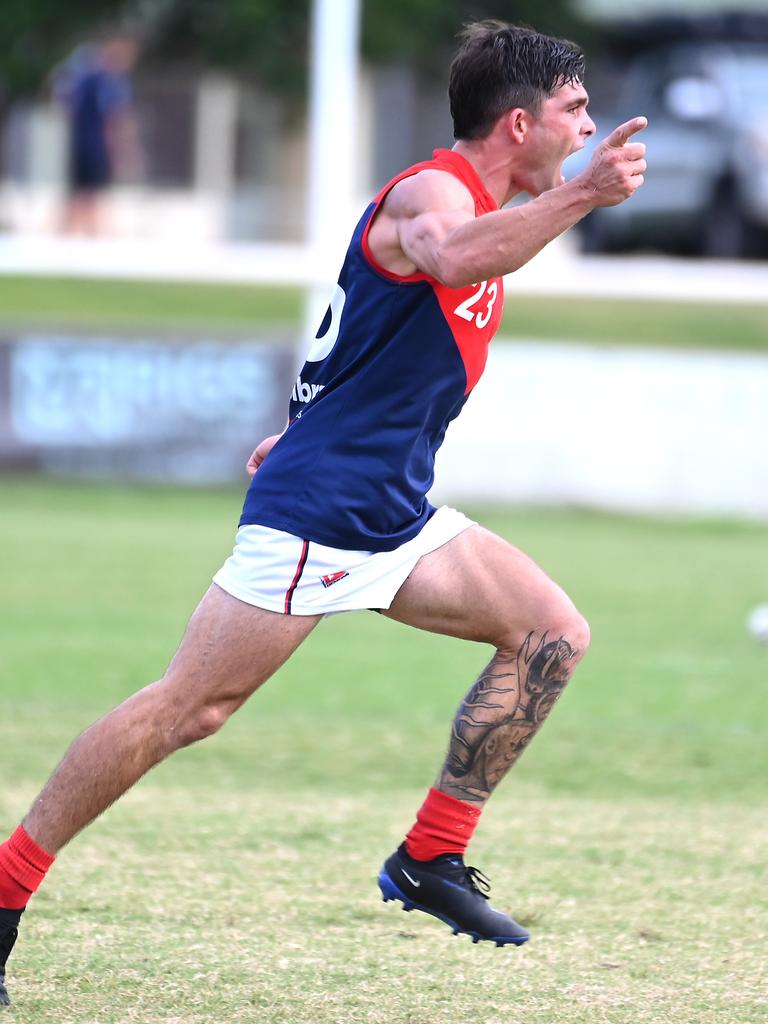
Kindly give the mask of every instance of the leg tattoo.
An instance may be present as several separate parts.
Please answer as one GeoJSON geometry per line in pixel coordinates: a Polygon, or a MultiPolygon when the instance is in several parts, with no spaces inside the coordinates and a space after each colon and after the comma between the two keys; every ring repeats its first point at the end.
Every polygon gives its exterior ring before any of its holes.
{"type": "Polygon", "coordinates": [[[563,637],[550,641],[545,631],[537,644],[531,631],[516,654],[498,652],[466,696],[454,720],[447,759],[436,785],[442,791],[461,800],[477,803],[484,803],[497,784],[519,757],[549,713],[573,672],[579,654],[563,637]]]}

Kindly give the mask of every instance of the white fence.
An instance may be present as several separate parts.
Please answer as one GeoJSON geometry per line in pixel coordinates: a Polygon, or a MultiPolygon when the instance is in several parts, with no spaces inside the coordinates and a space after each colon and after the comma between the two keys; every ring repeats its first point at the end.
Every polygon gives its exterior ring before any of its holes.
{"type": "Polygon", "coordinates": [[[567,503],[622,510],[662,513],[695,513],[768,519],[768,355],[611,348],[532,342],[491,345],[489,366],[438,456],[435,500],[484,500],[558,504],[567,503]]]}

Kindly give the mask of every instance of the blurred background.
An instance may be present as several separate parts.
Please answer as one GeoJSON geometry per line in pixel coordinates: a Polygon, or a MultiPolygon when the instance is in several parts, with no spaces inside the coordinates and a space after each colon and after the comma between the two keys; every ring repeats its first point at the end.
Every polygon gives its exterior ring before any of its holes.
{"type": "Polygon", "coordinates": [[[538,1022],[754,1024],[766,1020],[766,838],[768,595],[768,12],[764,2],[727,8],[714,0],[234,0],[4,0],[0,6],[0,688],[1,820],[19,821],[58,752],[98,714],[162,673],[194,602],[230,550],[253,445],[282,428],[295,376],[332,293],[350,227],[388,176],[452,141],[445,91],[448,64],[461,21],[481,15],[520,21],[582,42],[599,136],[630,116],[647,114],[647,183],[628,203],[587,219],[506,280],[505,315],[483,378],[438,455],[434,501],[451,501],[531,555],[571,596],[592,624],[593,644],[582,671],[484,819],[475,849],[494,882],[494,900],[535,929],[538,940],[511,971],[507,959],[479,964],[425,921],[396,925],[373,905],[372,870],[402,834],[433,775],[451,714],[485,658],[472,644],[419,632],[366,613],[331,618],[216,738],[168,760],[61,857],[59,873],[26,927],[58,940],[25,943],[13,967],[29,1017],[49,1024],[136,1019],[301,1024],[509,1021],[511,1006],[538,1022]]]}
{"type": "MultiPolygon", "coordinates": [[[[456,31],[465,20],[485,16],[532,23],[542,30],[575,38],[584,46],[598,139],[631,115],[646,114],[649,169],[644,189],[620,207],[596,211],[509,280],[502,336],[517,343],[494,345],[489,372],[440,456],[438,497],[569,503],[637,510],[768,516],[765,440],[768,423],[768,8],[746,1],[737,9],[702,0],[626,3],[581,0],[472,2],[468,0],[135,0],[121,4],[8,0],[0,20],[0,416],[0,465],[65,474],[210,483],[238,480],[244,457],[260,436],[280,428],[293,375],[325,309],[351,227],[374,192],[400,169],[453,142],[444,86],[456,31]]],[[[566,163],[567,175],[580,171],[593,147],[566,163]]]]}

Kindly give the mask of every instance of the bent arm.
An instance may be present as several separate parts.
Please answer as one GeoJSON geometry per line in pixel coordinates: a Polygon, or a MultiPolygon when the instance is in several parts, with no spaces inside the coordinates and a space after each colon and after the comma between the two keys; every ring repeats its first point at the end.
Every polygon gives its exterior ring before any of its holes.
{"type": "Polygon", "coordinates": [[[596,205],[593,193],[575,180],[548,192],[524,205],[475,217],[465,204],[457,205],[458,194],[452,186],[454,179],[441,185],[427,185],[425,190],[443,191],[442,202],[447,202],[454,208],[434,209],[442,198],[435,194],[423,197],[430,208],[412,217],[402,217],[398,224],[398,235],[403,252],[414,265],[450,287],[459,287],[516,271],[524,265],[546,245],[580,220],[596,205]]]}
{"type": "Polygon", "coordinates": [[[426,272],[450,287],[459,287],[513,272],[523,266],[546,245],[576,223],[596,207],[616,205],[627,199],[643,184],[646,167],[644,145],[628,141],[648,123],[644,117],[637,117],[617,127],[597,148],[587,169],[570,181],[546,192],[522,206],[475,217],[474,202],[468,189],[449,173],[428,169],[397,184],[385,203],[385,211],[394,229],[395,252],[407,266],[426,272]]]}

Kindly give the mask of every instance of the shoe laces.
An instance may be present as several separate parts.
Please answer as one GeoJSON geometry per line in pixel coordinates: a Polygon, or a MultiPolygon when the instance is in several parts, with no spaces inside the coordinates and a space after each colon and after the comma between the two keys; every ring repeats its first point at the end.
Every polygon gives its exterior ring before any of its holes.
{"type": "Polygon", "coordinates": [[[475,892],[486,900],[490,899],[489,893],[491,888],[490,881],[486,875],[474,866],[465,866],[465,877],[466,881],[473,890],[475,892]]]}

